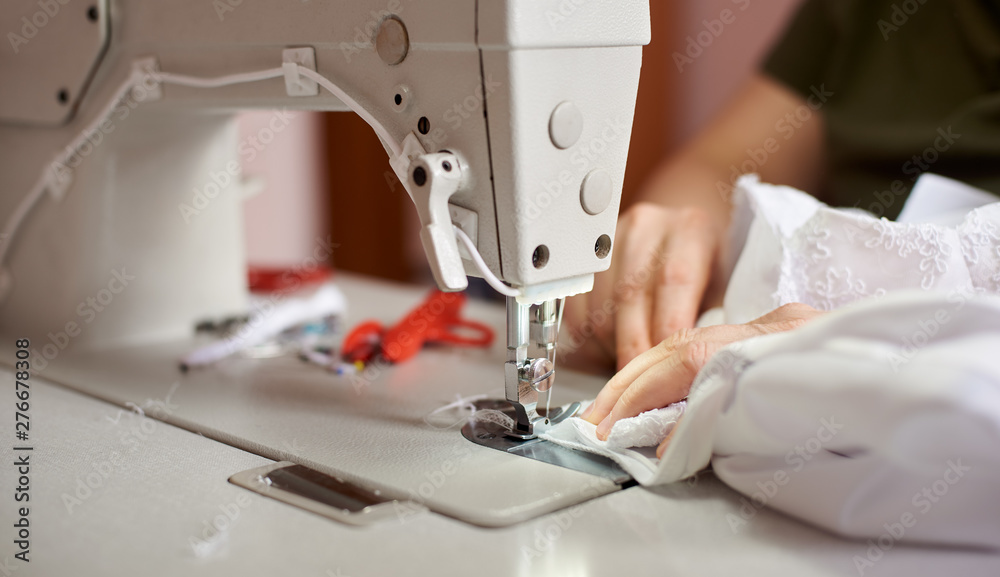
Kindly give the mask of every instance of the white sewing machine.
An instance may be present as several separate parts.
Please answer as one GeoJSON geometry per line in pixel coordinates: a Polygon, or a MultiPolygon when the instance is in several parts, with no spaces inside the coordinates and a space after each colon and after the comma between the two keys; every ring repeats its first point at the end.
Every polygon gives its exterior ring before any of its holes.
{"type": "MultiPolygon", "coordinates": [[[[504,431],[464,431],[475,442],[592,473],[592,458],[547,455],[534,442],[533,423],[558,416],[536,412],[539,393],[551,390],[562,298],[591,290],[594,274],[609,267],[641,66],[642,48],[651,39],[647,0],[591,3],[520,0],[411,0],[272,3],[233,0],[157,3],[121,0],[100,2],[81,12],[68,5],[21,2],[5,7],[2,25],[15,31],[1,63],[5,85],[17,88],[0,93],[1,213],[7,225],[0,254],[0,311],[6,340],[29,339],[36,368],[70,385],[125,405],[139,390],[111,392],[81,367],[108,355],[124,360],[189,343],[197,321],[245,310],[247,300],[240,216],[239,145],[231,113],[251,107],[354,110],[375,129],[420,215],[424,249],[440,288],[451,292],[465,289],[468,275],[480,275],[507,297],[503,403],[484,403],[508,412],[514,424],[504,431]],[[453,116],[468,99],[482,100],[482,115],[453,116]]],[[[599,472],[617,488],[629,479],[620,470],[599,472]]],[[[199,433],[230,436],[203,423],[191,427],[199,433]]],[[[130,372],[105,361],[99,370],[120,375],[130,372]]],[[[381,481],[351,470],[372,487],[381,481]]],[[[557,498],[538,511],[571,503],[557,498]]]]}
{"type": "MultiPolygon", "coordinates": [[[[650,37],[647,0],[316,0],[278,3],[259,0],[94,0],[16,0],[0,9],[0,28],[8,42],[0,53],[0,214],[6,236],[0,239],[0,365],[4,384],[15,380],[15,351],[30,350],[31,468],[18,482],[32,498],[29,504],[0,499],[0,575],[122,574],[469,575],[697,574],[830,575],[829,567],[849,569],[866,545],[842,540],[749,503],[714,479],[642,490],[606,467],[579,456],[565,463],[530,439],[538,391],[550,386],[560,298],[590,288],[593,274],[609,267],[643,46],[650,37]],[[367,376],[364,391],[292,359],[241,359],[181,375],[175,361],[192,348],[195,321],[243,311],[247,303],[241,236],[237,133],[231,112],[253,107],[357,110],[376,128],[421,217],[423,245],[441,288],[460,290],[468,274],[490,276],[510,297],[507,312],[473,302],[469,314],[508,331],[508,338],[489,351],[428,351],[409,363],[367,376]],[[450,424],[427,421],[433,410],[455,398],[486,393],[510,400],[518,425],[488,449],[470,443],[450,424]],[[485,100],[483,117],[447,115],[468,99],[485,100]],[[456,225],[473,246],[458,245],[456,225]],[[30,517],[30,530],[13,522],[30,517]]],[[[348,324],[365,318],[398,319],[422,292],[343,275],[339,281],[353,306],[348,324]]],[[[899,546],[879,562],[879,574],[995,570],[996,559],[971,552],[937,553],[899,546]]],[[[603,380],[567,373],[555,390],[555,405],[595,395],[603,380]]],[[[8,442],[0,445],[4,464],[24,456],[8,442]]],[[[3,405],[0,429],[14,431],[14,412],[3,405]]],[[[3,491],[15,492],[4,469],[3,491]]]]}
{"type": "Polygon", "coordinates": [[[241,310],[246,301],[237,186],[225,187],[238,151],[229,113],[239,108],[264,107],[357,111],[377,131],[420,216],[424,248],[439,287],[450,292],[467,288],[467,274],[494,277],[494,286],[509,295],[506,395],[516,409],[518,433],[531,436],[538,391],[551,387],[560,298],[591,290],[594,273],[608,269],[623,181],[643,47],[650,35],[647,0],[596,4],[585,11],[565,2],[443,0],[415,3],[407,0],[271,4],[225,0],[220,2],[100,2],[87,12],[56,4],[35,23],[17,18],[31,2],[8,4],[5,24],[19,32],[2,64],[6,88],[0,96],[0,169],[3,191],[0,213],[20,226],[8,228],[0,284],[5,331],[39,341],[64,330],[83,301],[121,267],[138,280],[71,343],[74,348],[97,348],[184,337],[200,318],[241,310]],[[483,116],[448,120],[453,108],[470,98],[483,98],[483,116]],[[209,197],[208,206],[197,210],[199,190],[209,197]],[[472,241],[460,249],[456,228],[472,241]],[[539,359],[530,357],[529,343],[540,347],[539,359]]]}

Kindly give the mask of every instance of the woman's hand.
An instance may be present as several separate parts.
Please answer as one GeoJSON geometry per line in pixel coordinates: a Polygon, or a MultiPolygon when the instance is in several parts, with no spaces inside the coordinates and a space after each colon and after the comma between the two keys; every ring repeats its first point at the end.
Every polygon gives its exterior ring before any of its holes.
{"type": "Polygon", "coordinates": [[[596,276],[594,291],[568,300],[564,319],[571,338],[560,345],[560,351],[571,366],[593,370],[614,366],[620,370],[631,360],[677,331],[694,326],[706,291],[718,251],[720,226],[703,210],[696,208],[670,208],[651,203],[639,203],[623,214],[619,222],[611,269],[596,276]]]}
{"type": "MultiPolygon", "coordinates": [[[[801,96],[763,74],[755,74],[706,128],[649,176],[637,198],[646,200],[623,213],[618,228],[610,271],[597,275],[593,292],[568,300],[564,318],[569,337],[560,342],[560,362],[591,372],[621,369],[631,360],[679,330],[693,327],[700,309],[707,309],[719,303],[726,287],[714,270],[718,249],[726,237],[731,209],[730,196],[734,175],[731,167],[744,165],[747,152],[774,135],[774,123],[809,104],[801,96]]],[[[825,130],[821,111],[814,111],[810,120],[804,121],[758,171],[765,182],[782,183],[804,190],[819,190],[824,159],[825,130]]]]}
{"type": "MultiPolygon", "coordinates": [[[[596,431],[598,439],[605,440],[614,423],[621,419],[636,416],[648,410],[665,407],[686,397],[697,374],[718,350],[732,343],[757,336],[793,330],[824,313],[803,304],[796,303],[785,305],[749,323],[680,330],[651,349],[637,357],[607,383],[591,406],[582,413],[581,417],[598,426],[596,431]]],[[[669,441],[669,437],[658,448],[657,454],[661,456],[669,441]]]]}

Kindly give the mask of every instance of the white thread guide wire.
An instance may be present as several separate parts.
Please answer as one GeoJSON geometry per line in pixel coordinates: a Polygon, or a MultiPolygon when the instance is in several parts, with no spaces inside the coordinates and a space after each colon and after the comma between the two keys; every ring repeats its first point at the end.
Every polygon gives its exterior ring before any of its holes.
{"type": "Polygon", "coordinates": [[[521,291],[505,284],[497,277],[493,274],[476,248],[473,242],[463,230],[457,226],[453,225],[457,237],[467,249],[475,264],[482,274],[485,281],[501,295],[515,298],[521,295],[521,291]]]}
{"type": "Polygon", "coordinates": [[[48,164],[44,168],[42,173],[34,186],[7,219],[0,237],[0,273],[5,277],[0,280],[0,300],[4,296],[10,280],[6,276],[5,263],[16,234],[27,217],[47,191],[60,198],[70,183],[69,169],[65,167],[72,157],[86,143],[88,135],[96,131],[100,125],[108,118],[125,98],[130,95],[134,87],[142,78],[138,70],[133,70],[126,81],[116,91],[114,96],[92,123],[72,140],[70,144],[48,164]]]}
{"type": "MultiPolygon", "coordinates": [[[[371,126],[397,158],[404,153],[402,146],[374,116],[334,83],[317,72],[293,63],[286,63],[284,67],[229,75],[212,78],[202,78],[166,72],[144,71],[137,65],[96,119],[78,134],[76,138],[44,168],[42,175],[7,220],[0,235],[0,300],[4,300],[12,282],[6,267],[6,261],[15,237],[29,214],[47,192],[58,198],[64,193],[71,180],[67,164],[86,142],[88,137],[109,117],[121,102],[131,94],[135,87],[151,79],[158,83],[208,89],[278,78],[290,74],[300,75],[316,82],[343,102],[371,126]]],[[[490,270],[472,242],[465,233],[456,227],[456,233],[467,249],[476,265],[490,286],[505,296],[519,296],[521,292],[502,283],[490,270]]]]}

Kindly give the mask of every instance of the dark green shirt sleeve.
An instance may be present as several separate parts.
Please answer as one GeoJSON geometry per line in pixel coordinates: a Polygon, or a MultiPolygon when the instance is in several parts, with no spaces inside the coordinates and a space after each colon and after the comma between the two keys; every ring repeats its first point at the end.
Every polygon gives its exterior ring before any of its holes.
{"type": "Polygon", "coordinates": [[[763,74],[790,89],[817,110],[810,96],[821,94],[824,134],[823,183],[813,192],[832,205],[859,207],[881,217],[896,218],[911,188],[923,173],[932,172],[996,193],[1000,192],[1000,0],[805,0],[761,66],[763,74]]]}
{"type": "Polygon", "coordinates": [[[773,48],[763,63],[763,73],[801,95],[808,96],[811,92],[812,87],[820,85],[824,80],[838,42],[839,33],[832,7],[825,0],[806,0],[798,10],[784,34],[773,48]]]}

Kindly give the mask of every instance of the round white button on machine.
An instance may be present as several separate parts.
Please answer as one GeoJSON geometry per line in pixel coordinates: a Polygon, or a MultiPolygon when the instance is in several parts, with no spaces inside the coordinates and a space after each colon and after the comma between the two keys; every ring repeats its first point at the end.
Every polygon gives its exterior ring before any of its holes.
{"type": "Polygon", "coordinates": [[[552,113],[549,124],[550,137],[554,145],[561,149],[568,149],[578,142],[582,134],[584,121],[582,113],[574,103],[567,101],[558,105],[552,113]]]}
{"type": "Polygon", "coordinates": [[[410,46],[407,29],[403,22],[397,16],[391,16],[382,21],[377,32],[375,42],[376,51],[380,57],[387,65],[394,66],[400,64],[406,58],[410,46]]]}
{"type": "Polygon", "coordinates": [[[581,188],[581,202],[583,207],[586,212],[592,215],[598,215],[608,208],[612,200],[613,194],[613,183],[611,177],[607,171],[602,169],[597,169],[588,174],[583,181],[581,188]]]}

